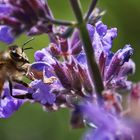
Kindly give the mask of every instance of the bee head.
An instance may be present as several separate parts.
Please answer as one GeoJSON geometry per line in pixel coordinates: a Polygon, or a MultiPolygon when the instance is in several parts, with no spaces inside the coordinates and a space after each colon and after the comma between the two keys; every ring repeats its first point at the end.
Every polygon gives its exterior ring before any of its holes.
{"type": "Polygon", "coordinates": [[[32,47],[24,48],[25,45],[33,40],[35,38],[30,38],[32,39],[27,40],[22,46],[21,48],[16,45],[12,45],[9,47],[10,53],[10,57],[15,61],[25,63],[29,63],[28,57],[27,56],[24,51],[30,49],[34,49],[32,47]]]}
{"type": "Polygon", "coordinates": [[[28,57],[27,56],[24,52],[24,50],[16,45],[11,45],[9,48],[10,56],[12,60],[13,58],[13,60],[18,62],[29,63],[28,57]]]}

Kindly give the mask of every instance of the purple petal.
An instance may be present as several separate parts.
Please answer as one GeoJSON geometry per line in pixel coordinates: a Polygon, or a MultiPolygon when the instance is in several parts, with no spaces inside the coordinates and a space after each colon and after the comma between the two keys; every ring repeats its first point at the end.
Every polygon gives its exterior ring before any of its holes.
{"type": "Polygon", "coordinates": [[[84,140],[115,140],[115,134],[104,128],[96,128],[98,129],[93,129],[89,131],[86,135],[85,137],[84,135],[84,140]]]}
{"type": "Polygon", "coordinates": [[[54,59],[48,51],[47,48],[43,48],[43,49],[35,52],[34,56],[36,61],[41,61],[46,62],[50,64],[56,63],[55,62],[55,60],[54,59]]]}
{"type": "Polygon", "coordinates": [[[18,110],[18,109],[21,105],[22,104],[20,100],[19,102],[17,99],[3,98],[5,99],[1,100],[0,111],[0,115],[1,113],[0,118],[7,118],[11,116],[14,112],[18,110]]]}
{"type": "Polygon", "coordinates": [[[104,36],[102,40],[102,45],[103,43],[104,48],[106,51],[107,52],[111,49],[113,42],[113,41],[117,36],[117,28],[112,28],[108,30],[107,31],[107,32],[105,36],[104,36]]]}
{"type": "Polygon", "coordinates": [[[88,24],[87,23],[87,27],[89,34],[89,35],[92,40],[95,32],[95,31],[94,27],[92,25],[88,24]]]}
{"type": "Polygon", "coordinates": [[[122,78],[118,78],[114,79],[114,83],[113,83],[117,90],[118,87],[118,89],[131,90],[132,86],[132,82],[127,80],[125,77],[120,77],[122,78]]]}
{"type": "Polygon", "coordinates": [[[14,40],[14,38],[11,32],[11,29],[7,26],[5,26],[1,25],[0,28],[0,41],[4,42],[8,44],[12,43],[14,40]]]}
{"type": "Polygon", "coordinates": [[[126,76],[130,74],[134,74],[135,72],[135,63],[130,59],[129,61],[124,63],[124,64],[120,69],[118,76],[118,77],[122,77],[126,76]]]}
{"type": "Polygon", "coordinates": [[[73,34],[72,33],[71,42],[70,46],[72,47],[76,46],[74,45],[77,44],[80,40],[79,34],[78,30],[75,30],[73,34]]]}
{"type": "MultiPolygon", "coordinates": [[[[11,116],[14,112],[18,110],[21,105],[22,105],[24,101],[23,100],[19,100],[14,98],[10,96],[9,91],[9,87],[7,83],[4,85],[4,87],[2,95],[4,95],[4,99],[1,99],[0,102],[0,118],[7,118],[11,116]]],[[[23,90],[25,93],[25,90],[19,89],[21,90],[13,89],[13,94],[20,94],[20,93],[22,94],[23,90]]]]}
{"type": "Polygon", "coordinates": [[[85,53],[80,53],[76,58],[79,63],[83,65],[87,65],[87,62],[85,53]]]}
{"type": "Polygon", "coordinates": [[[71,89],[71,85],[72,87],[71,83],[72,85],[69,75],[68,77],[68,72],[66,66],[61,64],[62,63],[57,63],[53,65],[54,70],[56,75],[59,79],[61,83],[63,86],[64,87],[67,89],[71,89]]]}
{"type": "Polygon", "coordinates": [[[43,71],[44,67],[50,67],[46,64],[48,63],[42,62],[37,62],[33,63],[30,67],[31,71],[33,69],[34,71],[34,69],[38,71],[43,71]]]}
{"type": "Polygon", "coordinates": [[[45,54],[40,51],[37,51],[34,55],[36,61],[41,61],[45,56],[45,54]]]}
{"type": "Polygon", "coordinates": [[[97,32],[100,36],[104,36],[106,34],[107,30],[107,26],[105,25],[100,21],[96,23],[96,28],[97,32]]]}
{"type": "Polygon", "coordinates": [[[112,79],[116,74],[119,74],[117,73],[121,70],[120,69],[124,63],[129,61],[129,59],[133,53],[133,49],[129,46],[131,45],[126,45],[124,48],[117,51],[112,58],[112,60],[111,60],[106,73],[106,80],[112,79]]]}
{"type": "Polygon", "coordinates": [[[6,15],[12,12],[10,11],[12,10],[10,6],[9,5],[1,4],[0,5],[0,14],[6,15]]]}
{"type": "Polygon", "coordinates": [[[127,127],[124,121],[122,123],[122,120],[116,116],[108,112],[103,108],[102,108],[95,104],[90,102],[86,102],[81,105],[81,110],[83,113],[84,117],[86,121],[91,127],[90,131],[87,133],[84,139],[85,140],[95,140],[93,139],[100,140],[122,140],[120,139],[128,140],[132,140],[132,131],[130,127],[127,127]]]}
{"type": "Polygon", "coordinates": [[[44,73],[43,72],[45,69],[45,75],[48,77],[54,76],[53,68],[47,63],[43,62],[37,62],[33,63],[30,67],[30,71],[33,71],[34,74],[40,72],[44,73]]]}
{"type": "Polygon", "coordinates": [[[99,127],[104,126],[109,127],[109,129],[112,129],[110,130],[115,131],[117,123],[118,123],[116,118],[112,115],[108,113],[102,108],[98,107],[95,103],[94,106],[92,103],[88,102],[87,102],[81,106],[81,108],[83,112],[83,114],[86,120],[94,125],[99,127]],[[111,121],[114,125],[113,127],[109,122],[111,121]]]}
{"type": "Polygon", "coordinates": [[[96,28],[92,42],[93,46],[95,50],[96,59],[98,60],[100,55],[102,52],[102,51],[106,52],[107,56],[110,52],[110,50],[112,46],[113,40],[117,35],[117,29],[115,28],[107,29],[107,26],[105,25],[100,21],[99,21],[96,23],[95,30],[96,28]]]}
{"type": "Polygon", "coordinates": [[[128,62],[130,57],[133,55],[133,51],[134,51],[131,46],[132,45],[125,45],[123,49],[121,49],[118,55],[118,58],[122,60],[121,64],[122,63],[123,65],[124,62],[128,62]]]}
{"type": "Polygon", "coordinates": [[[50,92],[51,88],[50,85],[47,84],[42,82],[41,80],[36,80],[30,83],[31,89],[29,89],[29,93],[33,92],[32,95],[33,99],[38,102],[39,102],[44,105],[44,104],[48,103],[49,104],[53,104],[55,101],[56,97],[52,92],[51,94],[51,90],[50,92]]]}

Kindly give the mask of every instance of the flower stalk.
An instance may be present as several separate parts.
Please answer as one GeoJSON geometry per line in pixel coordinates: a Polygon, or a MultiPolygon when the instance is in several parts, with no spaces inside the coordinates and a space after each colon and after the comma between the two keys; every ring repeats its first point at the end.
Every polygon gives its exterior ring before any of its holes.
{"type": "Polygon", "coordinates": [[[98,0],[92,0],[92,1],[89,7],[86,15],[85,16],[85,21],[88,21],[88,19],[93,11],[96,5],[98,0]]]}
{"type": "Polygon", "coordinates": [[[86,23],[84,19],[83,18],[82,11],[80,6],[80,2],[77,0],[70,0],[71,5],[73,10],[78,23],[77,27],[79,30],[82,42],[83,42],[83,46],[86,54],[87,59],[88,67],[90,74],[92,80],[95,86],[95,88],[97,95],[99,98],[100,100],[102,97],[102,92],[104,88],[102,80],[98,66],[95,59],[94,50],[92,46],[91,40],[90,39],[89,34],[86,27],[86,23]]]}
{"type": "Polygon", "coordinates": [[[57,25],[70,26],[72,27],[77,25],[75,24],[77,23],[73,22],[67,21],[55,19],[51,18],[53,17],[47,16],[46,15],[46,20],[47,20],[51,23],[57,25]]]}

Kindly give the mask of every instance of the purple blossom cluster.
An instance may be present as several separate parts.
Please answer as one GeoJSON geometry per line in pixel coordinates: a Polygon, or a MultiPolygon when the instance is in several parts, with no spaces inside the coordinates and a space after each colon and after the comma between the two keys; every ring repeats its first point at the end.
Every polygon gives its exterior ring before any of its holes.
{"type": "Polygon", "coordinates": [[[24,32],[26,32],[31,35],[32,34],[36,34],[47,33],[52,32],[52,26],[49,22],[47,18],[47,16],[51,17],[52,16],[48,6],[46,2],[42,0],[31,0],[33,1],[25,0],[14,0],[16,1],[10,0],[1,0],[0,3],[0,19],[1,23],[11,28],[11,30],[12,34],[16,35],[16,36],[24,32]]]}
{"type": "Polygon", "coordinates": [[[18,35],[26,31],[27,35],[36,35],[45,33],[49,35],[50,39],[49,46],[36,51],[34,55],[35,61],[29,66],[29,70],[27,74],[28,78],[32,80],[27,88],[21,84],[15,84],[12,90],[14,95],[30,94],[30,98],[21,99],[15,98],[10,95],[10,91],[6,80],[4,85],[0,100],[0,118],[9,118],[13,113],[19,109],[22,104],[29,101],[39,103],[46,111],[55,111],[61,108],[67,108],[72,111],[71,122],[72,127],[77,128],[87,125],[89,129],[83,138],[85,140],[139,140],[139,132],[138,134],[140,111],[139,112],[140,83],[134,84],[127,79],[129,74],[133,74],[135,71],[135,63],[130,58],[133,54],[133,48],[128,44],[114,53],[111,50],[113,44],[113,40],[117,37],[117,28],[109,28],[99,19],[94,16],[96,23],[87,22],[86,26],[94,52],[95,60],[98,66],[104,88],[101,94],[102,98],[100,100],[94,83],[92,80],[87,61],[87,55],[84,49],[82,39],[81,41],[79,30],[75,28],[70,37],[63,37],[63,35],[68,28],[61,25],[59,26],[53,26],[54,19],[49,7],[45,1],[41,0],[0,0],[0,40],[8,44],[12,43],[18,35]],[[124,102],[128,102],[124,108],[124,102]],[[127,95],[127,100],[123,98],[127,95]],[[99,101],[103,102],[100,105],[99,101]]]}

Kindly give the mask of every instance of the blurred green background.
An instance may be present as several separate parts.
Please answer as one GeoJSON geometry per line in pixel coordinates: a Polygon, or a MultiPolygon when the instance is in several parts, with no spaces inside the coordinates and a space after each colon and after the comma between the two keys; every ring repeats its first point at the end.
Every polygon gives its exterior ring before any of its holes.
{"type": "MultiPolygon", "coordinates": [[[[59,112],[49,113],[42,111],[42,108],[37,104],[33,104],[27,103],[21,107],[20,110],[15,113],[11,118],[7,119],[0,119],[0,140],[67,140],[79,140],[84,130],[72,130],[69,125],[70,112],[66,109],[58,111],[59,112]]],[[[114,42],[113,49],[114,51],[122,47],[126,44],[131,44],[135,50],[134,54],[133,59],[136,63],[137,67],[136,70],[136,74],[130,78],[134,81],[140,81],[140,73],[139,75],[140,67],[139,63],[140,53],[140,13],[140,1],[138,0],[100,0],[97,5],[107,12],[103,18],[104,23],[111,27],[118,27],[118,37],[114,42]]],[[[50,7],[51,7],[55,17],[61,19],[74,20],[74,17],[68,1],[69,0],[48,0],[50,7]]],[[[36,39],[29,44],[34,48],[34,51],[38,49],[48,45],[48,41],[47,36],[40,36],[35,38],[36,39]]],[[[28,39],[25,35],[19,37],[15,42],[20,45],[28,39]]],[[[81,0],[83,7],[83,11],[87,11],[86,10],[91,0],[81,0]]],[[[33,61],[33,52],[29,51],[27,53],[31,61],[33,61]]],[[[5,45],[1,43],[1,49],[3,49],[5,45]]]]}

